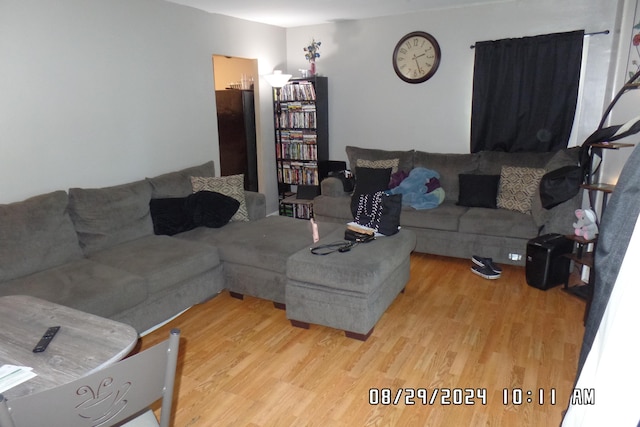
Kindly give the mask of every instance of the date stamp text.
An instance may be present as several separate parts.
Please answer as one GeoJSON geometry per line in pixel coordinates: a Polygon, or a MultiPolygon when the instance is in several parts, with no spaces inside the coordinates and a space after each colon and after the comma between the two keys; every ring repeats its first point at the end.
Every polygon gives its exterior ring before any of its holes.
{"type": "Polygon", "coordinates": [[[487,405],[487,388],[481,388],[400,388],[396,389],[386,388],[371,388],[369,391],[369,405],[440,405],[444,406],[451,405],[474,405],[478,404],[487,405]]]}

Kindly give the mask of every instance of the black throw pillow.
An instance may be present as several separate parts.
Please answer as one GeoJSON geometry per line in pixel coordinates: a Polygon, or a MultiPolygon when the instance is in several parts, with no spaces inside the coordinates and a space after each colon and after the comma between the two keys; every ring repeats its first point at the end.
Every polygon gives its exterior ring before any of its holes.
{"type": "Polygon", "coordinates": [[[457,204],[461,206],[474,207],[497,208],[497,198],[500,179],[500,175],[459,174],[459,195],[457,204]]]}
{"type": "Polygon", "coordinates": [[[219,228],[227,224],[238,210],[240,205],[239,201],[229,196],[217,192],[205,191],[199,191],[187,197],[185,205],[186,209],[190,214],[193,222],[196,226],[203,226],[211,228],[219,228]]]}
{"type": "Polygon", "coordinates": [[[381,191],[387,190],[389,185],[392,168],[380,169],[374,168],[356,167],[356,181],[354,190],[351,201],[351,209],[353,217],[355,218],[358,206],[359,196],[363,194],[372,194],[381,191]]]}
{"type": "Polygon", "coordinates": [[[170,236],[202,226],[213,228],[218,228],[227,224],[239,208],[240,202],[233,198],[216,192],[206,191],[200,191],[183,198],[167,198],[151,199],[150,204],[150,210],[155,234],[170,236]]]}
{"type": "Polygon", "coordinates": [[[171,235],[190,230],[196,227],[189,212],[185,208],[186,197],[182,198],[165,198],[151,199],[150,204],[150,212],[152,219],[155,235],[171,235]]]}

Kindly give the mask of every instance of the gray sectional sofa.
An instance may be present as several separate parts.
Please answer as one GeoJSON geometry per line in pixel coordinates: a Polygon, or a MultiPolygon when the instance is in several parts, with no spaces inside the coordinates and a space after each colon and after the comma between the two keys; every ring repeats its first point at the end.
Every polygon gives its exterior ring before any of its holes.
{"type": "MultiPolygon", "coordinates": [[[[193,305],[214,297],[224,289],[284,302],[284,292],[286,255],[312,244],[311,232],[306,232],[307,223],[289,218],[266,217],[265,198],[259,193],[245,192],[249,221],[232,222],[221,228],[201,228],[171,236],[155,234],[149,206],[152,198],[181,198],[192,193],[191,176],[214,177],[213,161],[202,165],[122,185],[96,189],[74,188],[33,197],[24,201],[0,206],[0,295],[26,294],[130,324],[142,332],[168,319],[193,305]],[[280,245],[283,261],[269,255],[268,249],[280,245]],[[295,238],[276,234],[287,226],[295,238]],[[262,248],[255,240],[262,240],[262,248]]],[[[328,224],[326,231],[335,229],[338,225],[328,224]]]]}
{"type": "MultiPolygon", "coordinates": [[[[408,173],[415,168],[422,167],[438,172],[441,186],[444,190],[444,200],[437,208],[420,210],[404,206],[401,213],[400,222],[402,227],[414,231],[417,237],[416,251],[447,256],[466,258],[476,255],[493,258],[498,263],[525,265],[527,241],[540,234],[552,233],[573,234],[574,210],[581,207],[582,192],[571,199],[549,210],[543,208],[540,202],[538,189],[531,198],[531,209],[527,213],[503,208],[472,207],[459,205],[460,187],[460,174],[471,175],[501,175],[503,166],[535,168],[550,171],[566,165],[574,165],[578,163],[579,148],[573,148],[547,153],[520,153],[484,152],[469,154],[454,154],[432,153],[414,150],[392,151],[347,146],[346,150],[351,171],[355,173],[357,164],[371,165],[377,162],[385,167],[392,161],[397,168],[408,173]]],[[[344,191],[343,183],[338,178],[330,177],[321,182],[321,195],[314,198],[314,215],[318,221],[342,223],[354,219],[350,206],[351,194],[344,191]]],[[[358,184],[358,177],[356,173],[356,189],[358,184]]]]}
{"type": "MultiPolygon", "coordinates": [[[[346,257],[340,254],[324,257],[319,265],[314,259],[293,271],[288,266],[291,259],[305,259],[313,242],[310,223],[287,217],[267,216],[264,195],[253,192],[244,192],[248,221],[233,221],[219,228],[197,227],[169,236],[155,234],[150,205],[153,199],[184,198],[193,193],[191,177],[215,177],[213,162],[125,184],[102,188],[75,188],[36,196],[23,201],[0,206],[0,295],[27,294],[129,324],[143,332],[196,304],[206,301],[227,288],[234,297],[249,295],[273,301],[277,307],[285,308],[292,321],[335,325],[324,318],[339,319],[338,325],[366,338],[379,317],[406,282],[409,252],[415,251],[465,258],[475,254],[492,258],[499,263],[523,264],[527,241],[542,232],[572,233],[573,211],[581,205],[581,194],[550,210],[544,210],[535,194],[530,213],[458,205],[460,191],[459,174],[496,175],[506,165],[552,170],[577,161],[578,149],[563,150],[555,153],[515,153],[440,154],[415,151],[389,151],[347,147],[347,153],[353,166],[359,161],[394,160],[399,169],[427,168],[438,171],[445,201],[434,209],[420,210],[404,207],[400,219],[404,232],[385,242],[367,244],[346,257]],[[351,295],[345,277],[330,287],[322,282],[324,269],[330,271],[349,258],[351,266],[380,276],[377,285],[381,290],[393,283],[393,291],[380,302],[377,290],[365,295],[351,295]],[[374,248],[392,244],[395,238],[403,249],[386,251],[394,267],[372,271],[366,263],[374,248]],[[349,310],[341,314],[331,310],[331,304],[353,307],[350,298],[361,301],[368,317],[359,319],[349,310]],[[320,308],[305,305],[307,288],[323,293],[330,305],[320,308]],[[293,289],[304,293],[286,295],[293,289]],[[320,276],[311,281],[313,271],[320,276]],[[287,307],[295,300],[298,307],[287,307]]],[[[314,200],[314,211],[322,238],[331,240],[343,236],[344,225],[353,219],[350,208],[351,197],[335,177],[322,181],[322,194],[314,200]]]]}
{"type": "MultiPolygon", "coordinates": [[[[193,196],[218,197],[206,207],[213,216],[226,203],[219,193],[193,192],[205,178],[192,181],[191,177],[209,177],[215,181],[213,161],[202,165],[125,184],[102,188],[73,188],[41,195],[19,202],[0,206],[0,295],[26,294],[129,324],[142,333],[195,305],[214,297],[226,288],[237,299],[249,295],[271,301],[294,319],[347,328],[347,336],[366,340],[377,321],[408,280],[409,255],[415,244],[414,234],[406,230],[387,240],[356,248],[346,256],[338,253],[295,267],[297,278],[312,278],[314,271],[322,277],[325,270],[337,272],[340,261],[350,264],[346,274],[338,274],[333,285],[312,284],[313,292],[324,292],[331,303],[319,308],[299,303],[309,291],[302,289],[295,301],[300,307],[287,307],[287,289],[292,286],[290,258],[309,254],[314,243],[310,222],[287,217],[266,216],[265,199],[261,193],[243,191],[241,182],[231,193],[244,195],[247,218],[238,219],[235,214],[241,211],[236,203],[224,221],[206,225],[171,228],[169,235],[163,234],[158,222],[165,225],[181,215],[158,216],[157,206],[178,205],[178,215],[193,196]],[[357,275],[367,281],[366,292],[345,291],[358,268],[364,272],[357,275]],[[386,248],[394,248],[380,254],[386,261],[372,264],[371,255],[386,248]],[[332,318],[334,323],[326,324],[318,315],[332,318]],[[353,311],[354,300],[362,306],[353,311]]],[[[345,225],[334,222],[319,222],[319,233],[325,242],[343,238],[345,225]]]]}

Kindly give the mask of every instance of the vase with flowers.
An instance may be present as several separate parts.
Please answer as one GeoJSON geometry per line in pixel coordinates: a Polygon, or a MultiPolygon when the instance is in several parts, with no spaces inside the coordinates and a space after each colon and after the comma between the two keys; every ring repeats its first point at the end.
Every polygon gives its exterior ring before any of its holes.
{"type": "Polygon", "coordinates": [[[319,50],[321,45],[321,41],[316,41],[313,38],[309,45],[303,48],[305,53],[305,57],[310,63],[310,72],[311,76],[316,74],[316,61],[320,56],[319,50]]]}

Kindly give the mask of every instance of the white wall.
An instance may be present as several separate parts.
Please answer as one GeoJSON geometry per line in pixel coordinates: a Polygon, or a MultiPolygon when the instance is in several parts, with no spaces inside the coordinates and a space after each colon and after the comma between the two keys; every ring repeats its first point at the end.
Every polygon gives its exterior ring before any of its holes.
{"type": "MultiPolygon", "coordinates": [[[[0,8],[0,203],[12,202],[45,192],[72,187],[97,187],[118,184],[213,160],[218,164],[217,129],[211,55],[220,54],[258,59],[261,75],[284,62],[285,32],[282,28],[247,22],[157,0],[1,0],[0,8]]],[[[271,102],[262,102],[258,111],[259,143],[269,147],[258,161],[265,174],[263,192],[276,196],[271,102]]],[[[259,96],[270,100],[270,89],[264,84],[259,86],[259,96]]]]}
{"type": "MultiPolygon", "coordinates": [[[[298,68],[307,68],[303,50],[312,37],[322,42],[321,57],[317,63],[318,72],[329,77],[330,105],[330,155],[332,159],[346,160],[344,146],[351,145],[388,149],[416,149],[435,152],[469,152],[470,118],[474,52],[469,46],[478,41],[528,36],[581,29],[591,32],[615,29],[616,4],[610,0],[521,0],[491,5],[446,9],[401,16],[292,28],[287,30],[288,71],[298,75],[298,68]],[[403,35],[416,30],[423,30],[433,35],[441,45],[442,59],[438,72],[427,82],[415,85],[404,83],[393,72],[391,57],[395,44],[403,35]]],[[[603,105],[613,38],[610,34],[590,38],[584,89],[585,99],[577,140],[581,143],[597,126],[603,105]]]]}
{"type": "MultiPolygon", "coordinates": [[[[222,16],[156,0],[0,0],[0,203],[16,201],[36,194],[75,186],[94,187],[117,184],[212,160],[219,164],[211,55],[216,54],[258,59],[260,76],[278,67],[296,73],[307,66],[302,49],[313,36],[323,42],[317,70],[330,78],[330,158],[346,160],[344,148],[348,144],[379,148],[418,149],[443,152],[468,152],[473,53],[469,46],[479,40],[518,37],[583,28],[587,31],[616,30],[616,5],[609,0],[520,0],[488,6],[441,10],[409,15],[285,29],[222,16]],[[414,30],[428,31],[439,40],[443,53],[442,65],[431,81],[409,86],[396,77],[390,62],[394,45],[405,34],[414,30]]],[[[581,140],[597,126],[603,105],[614,35],[591,37],[589,47],[585,111],[580,123],[581,140]]],[[[271,91],[265,81],[257,79],[259,105],[257,112],[260,190],[268,196],[268,212],[277,210],[271,91]]]]}

